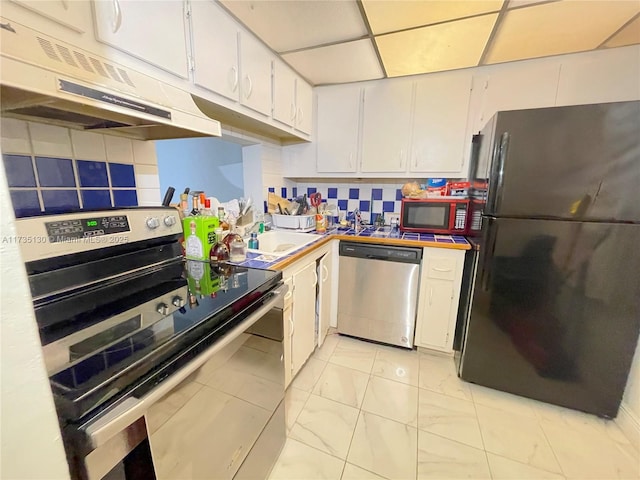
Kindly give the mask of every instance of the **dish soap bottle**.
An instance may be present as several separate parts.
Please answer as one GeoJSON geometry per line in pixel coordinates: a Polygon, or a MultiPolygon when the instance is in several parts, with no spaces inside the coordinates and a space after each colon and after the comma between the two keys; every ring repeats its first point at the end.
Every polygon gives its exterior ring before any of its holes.
{"type": "Polygon", "coordinates": [[[250,235],[250,238],[248,242],[248,248],[251,249],[255,250],[259,249],[259,241],[257,238],[257,233],[253,231],[250,235]]]}

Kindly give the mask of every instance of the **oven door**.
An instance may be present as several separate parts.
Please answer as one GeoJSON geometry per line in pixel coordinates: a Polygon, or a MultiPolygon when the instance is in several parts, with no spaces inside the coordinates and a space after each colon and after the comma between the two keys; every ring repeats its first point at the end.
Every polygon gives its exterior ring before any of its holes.
{"type": "Polygon", "coordinates": [[[401,211],[401,229],[405,231],[416,232],[450,233],[451,217],[451,202],[448,200],[442,200],[434,199],[432,200],[403,200],[401,211]]]}
{"type": "MultiPolygon", "coordinates": [[[[94,418],[80,428],[91,451],[85,456],[83,477],[90,479],[115,478],[136,479],[222,479],[267,478],[285,442],[283,338],[272,335],[265,337],[257,334],[256,323],[274,322],[267,330],[274,332],[283,321],[282,311],[285,286],[279,286],[267,302],[185,365],[170,375],[159,379],[157,385],[137,399],[134,392],[109,411],[94,418]]],[[[183,355],[192,355],[188,350],[183,355]]]]}

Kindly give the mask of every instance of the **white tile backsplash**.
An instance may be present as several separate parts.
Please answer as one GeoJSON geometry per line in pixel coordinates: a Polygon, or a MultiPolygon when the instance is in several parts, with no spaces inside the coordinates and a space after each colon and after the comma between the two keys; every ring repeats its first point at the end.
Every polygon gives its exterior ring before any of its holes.
{"type": "MultiPolygon", "coordinates": [[[[158,188],[137,188],[138,202],[139,206],[156,206],[160,205],[162,201],[160,189],[158,188]]],[[[174,202],[176,201],[176,197],[174,195],[174,202]]]]}
{"type": "Polygon", "coordinates": [[[2,144],[2,152],[10,154],[22,154],[31,155],[31,148],[27,126],[27,122],[9,118],[2,118],[0,124],[2,144]]]}
{"type": "Polygon", "coordinates": [[[152,188],[159,189],[160,185],[158,171],[158,167],[153,165],[135,165],[135,169],[136,183],[137,187],[141,189],[152,188]]]}
{"type": "Polygon", "coordinates": [[[145,141],[131,140],[132,145],[134,160],[136,164],[157,165],[157,155],[156,153],[155,142],[151,141],[145,141]]]}
{"type": "Polygon", "coordinates": [[[71,134],[71,138],[74,156],[77,159],[84,160],[107,161],[104,138],[103,135],[95,133],[75,130],[70,130],[71,134]]]}
{"type": "Polygon", "coordinates": [[[110,162],[130,164],[134,163],[134,159],[132,143],[131,139],[111,136],[104,136],[104,139],[106,148],[107,160],[110,162]]]}
{"type": "Polygon", "coordinates": [[[29,123],[28,126],[30,133],[34,156],[42,156],[64,158],[72,158],[72,151],[70,134],[68,129],[56,126],[34,123],[29,123]]]}

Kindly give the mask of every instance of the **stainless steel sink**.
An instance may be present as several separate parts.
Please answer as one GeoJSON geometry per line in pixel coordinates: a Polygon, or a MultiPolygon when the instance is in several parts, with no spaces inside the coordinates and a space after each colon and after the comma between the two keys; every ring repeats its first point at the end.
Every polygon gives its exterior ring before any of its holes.
{"type": "Polygon", "coordinates": [[[274,230],[258,235],[259,245],[259,249],[248,249],[249,252],[264,254],[280,257],[285,256],[306,245],[310,244],[323,237],[323,235],[308,233],[283,231],[281,230],[274,230]]]}

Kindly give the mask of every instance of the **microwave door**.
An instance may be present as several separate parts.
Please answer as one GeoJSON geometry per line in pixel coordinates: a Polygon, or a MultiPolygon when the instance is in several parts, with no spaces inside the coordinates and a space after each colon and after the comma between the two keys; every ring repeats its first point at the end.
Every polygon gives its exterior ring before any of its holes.
{"type": "Polygon", "coordinates": [[[416,202],[404,206],[403,225],[403,229],[409,231],[421,231],[430,230],[435,232],[438,231],[447,232],[450,222],[450,204],[446,202],[439,203],[433,202],[416,202]]]}

